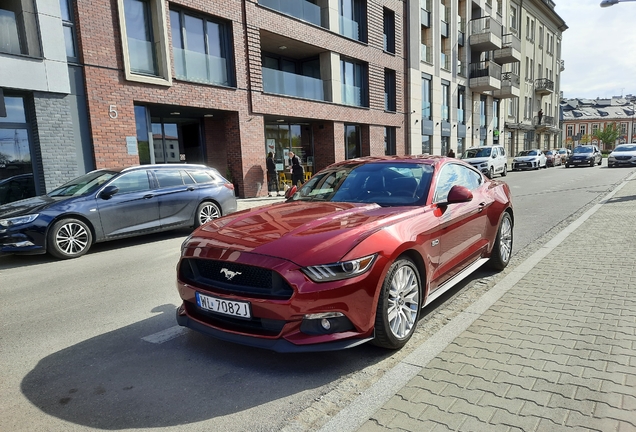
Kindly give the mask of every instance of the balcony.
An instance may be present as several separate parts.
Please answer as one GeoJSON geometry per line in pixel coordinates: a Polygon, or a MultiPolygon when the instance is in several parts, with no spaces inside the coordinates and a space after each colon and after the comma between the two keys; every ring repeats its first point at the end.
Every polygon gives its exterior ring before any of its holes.
{"type": "Polygon", "coordinates": [[[544,116],[546,115],[542,116],[540,120],[538,116],[534,116],[533,119],[533,125],[537,131],[545,130],[546,129],[557,126],[556,122],[556,118],[551,116],[544,116]]]}
{"type": "Polygon", "coordinates": [[[560,60],[558,60],[559,68],[560,66],[560,70],[562,73],[565,69],[564,60],[562,59],[560,60]]]}
{"type": "Polygon", "coordinates": [[[535,93],[539,94],[540,95],[545,95],[552,94],[554,90],[554,83],[553,81],[546,78],[541,78],[543,79],[539,79],[535,80],[535,84],[534,85],[535,89],[535,93]]]}
{"type": "Polygon", "coordinates": [[[471,33],[469,37],[469,44],[471,45],[471,49],[478,51],[488,51],[500,49],[502,46],[502,25],[492,17],[483,17],[471,21],[471,33]]]}
{"type": "Polygon", "coordinates": [[[422,0],[420,1],[421,17],[421,25],[426,26],[424,27],[430,28],[431,24],[430,20],[431,14],[431,9],[430,0],[422,0]]]}
{"type": "Polygon", "coordinates": [[[493,96],[499,98],[511,98],[520,96],[520,77],[512,72],[504,72],[501,76],[501,89],[493,91],[493,96]]]}
{"type": "Polygon", "coordinates": [[[421,61],[423,61],[428,63],[432,63],[432,49],[426,45],[425,44],[421,44],[421,61]]]}
{"type": "Polygon", "coordinates": [[[262,69],[263,87],[264,92],[301,98],[324,101],[324,82],[320,79],[263,67],[262,69]]]}
{"type": "Polygon", "coordinates": [[[443,70],[450,71],[451,69],[451,55],[442,52],[440,56],[440,66],[443,70]]]}
{"type": "Polygon", "coordinates": [[[466,78],[467,76],[467,66],[466,62],[462,61],[463,60],[458,60],[457,65],[457,75],[466,78]]]}
{"type": "Polygon", "coordinates": [[[482,93],[488,91],[500,90],[501,84],[501,66],[491,61],[482,61],[484,62],[472,63],[470,65],[470,77],[469,86],[473,91],[482,93]]]}
{"type": "Polygon", "coordinates": [[[173,46],[173,50],[175,69],[175,78],[195,82],[227,86],[229,85],[227,69],[227,59],[189,50],[180,49],[173,46]]]}
{"type": "Polygon", "coordinates": [[[321,26],[321,8],[318,6],[306,0],[259,0],[259,5],[275,10],[282,13],[316,25],[321,26]]]}
{"type": "Polygon", "coordinates": [[[339,17],[340,34],[351,39],[360,40],[360,28],[359,23],[341,15],[339,17]]]}
{"type": "Polygon", "coordinates": [[[458,45],[460,46],[464,46],[465,44],[465,24],[464,19],[460,16],[458,16],[458,45]]]}
{"type": "Polygon", "coordinates": [[[497,63],[501,65],[509,63],[517,62],[521,62],[521,40],[515,35],[510,33],[502,36],[502,48],[494,51],[494,55],[493,60],[497,63]]]}
{"type": "Polygon", "coordinates": [[[362,106],[362,91],[361,87],[346,84],[342,84],[341,89],[342,103],[346,105],[355,106],[362,106]]]}

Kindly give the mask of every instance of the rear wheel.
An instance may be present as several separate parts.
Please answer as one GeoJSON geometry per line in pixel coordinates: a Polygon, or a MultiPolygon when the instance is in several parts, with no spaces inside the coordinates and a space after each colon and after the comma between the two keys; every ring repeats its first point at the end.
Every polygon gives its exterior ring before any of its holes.
{"type": "Polygon", "coordinates": [[[511,256],[513,240],[513,228],[512,219],[509,213],[505,212],[501,220],[489,262],[490,267],[496,270],[503,270],[509,263],[511,256]]]}
{"type": "Polygon", "coordinates": [[[383,283],[379,298],[376,312],[374,345],[390,349],[398,349],[404,346],[414,333],[422,303],[422,294],[420,276],[415,264],[409,258],[401,258],[392,264],[383,283]]]}
{"type": "Polygon", "coordinates": [[[488,174],[487,175],[489,179],[493,179],[494,177],[494,168],[491,166],[488,171],[488,174]]]}
{"type": "Polygon", "coordinates": [[[601,158],[599,161],[598,165],[601,166],[602,164],[603,159],[601,158]]]}
{"type": "Polygon", "coordinates": [[[195,228],[200,226],[204,224],[221,216],[221,210],[216,204],[212,202],[207,201],[200,204],[197,209],[195,216],[195,228]]]}
{"type": "Polygon", "coordinates": [[[507,164],[505,164],[502,172],[501,175],[502,176],[504,177],[507,176],[507,164]]]}
{"type": "Polygon", "coordinates": [[[76,258],[85,254],[89,249],[92,243],[92,234],[90,228],[82,221],[70,218],[60,220],[53,225],[48,234],[47,251],[56,258],[65,259],[76,258]]]}

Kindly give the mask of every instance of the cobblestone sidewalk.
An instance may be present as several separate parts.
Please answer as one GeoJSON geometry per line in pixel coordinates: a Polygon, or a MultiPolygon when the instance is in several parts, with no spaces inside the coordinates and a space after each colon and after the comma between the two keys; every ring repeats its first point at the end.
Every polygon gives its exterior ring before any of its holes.
{"type": "Polygon", "coordinates": [[[451,343],[362,425],[359,431],[558,431],[577,430],[612,431],[636,431],[636,181],[632,179],[545,257],[451,343]]]}

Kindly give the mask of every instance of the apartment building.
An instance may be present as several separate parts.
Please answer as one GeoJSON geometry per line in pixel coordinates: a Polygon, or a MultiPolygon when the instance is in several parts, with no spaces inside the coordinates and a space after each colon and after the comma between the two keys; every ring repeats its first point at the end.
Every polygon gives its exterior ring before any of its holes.
{"type": "Polygon", "coordinates": [[[561,33],[568,27],[554,11],[554,3],[549,0],[504,1],[488,0],[422,0],[410,2],[408,74],[408,92],[411,153],[445,154],[451,148],[459,152],[468,147],[495,144],[506,144],[509,153],[514,154],[520,148],[537,147],[539,142],[548,143],[558,132],[558,123],[553,122],[558,109],[558,85],[563,64],[560,58],[561,33]],[[543,108],[543,121],[539,123],[538,112],[543,108]]]}
{"type": "Polygon", "coordinates": [[[519,150],[533,148],[549,149],[560,147],[559,113],[561,72],[565,71],[564,62],[561,56],[561,46],[562,34],[568,27],[554,10],[555,3],[550,0],[511,0],[505,5],[507,32],[515,45],[520,46],[521,61],[504,66],[502,77],[502,87],[510,88],[519,93],[519,97],[506,100],[503,107],[504,121],[503,133],[506,146],[510,155],[516,154],[519,150]]]}
{"type": "Polygon", "coordinates": [[[561,107],[563,114],[562,142],[570,148],[576,145],[590,143],[598,145],[601,149],[610,150],[612,148],[605,148],[605,144],[601,142],[593,136],[598,129],[602,130],[614,122],[617,126],[620,134],[614,145],[629,143],[636,143],[636,132],[634,128],[636,96],[631,95],[601,99],[584,99],[574,98],[561,100],[561,107]]]}
{"type": "Polygon", "coordinates": [[[81,68],[76,65],[77,56],[73,24],[67,0],[7,0],[0,3],[0,181],[23,174],[32,174],[34,179],[34,189],[31,193],[43,193],[92,168],[93,160],[85,113],[84,85],[81,68]]]}

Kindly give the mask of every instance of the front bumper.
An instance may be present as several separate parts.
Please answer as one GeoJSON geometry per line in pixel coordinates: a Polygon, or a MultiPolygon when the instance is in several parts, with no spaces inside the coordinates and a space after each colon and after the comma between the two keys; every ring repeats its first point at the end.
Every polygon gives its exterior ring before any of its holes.
{"type": "Polygon", "coordinates": [[[594,159],[571,159],[566,162],[567,167],[568,166],[589,166],[593,163],[594,159]]]}
{"type": "Polygon", "coordinates": [[[514,170],[531,169],[535,169],[539,167],[539,162],[537,161],[519,161],[517,162],[513,161],[512,164],[512,169],[514,170]]]}
{"type": "Polygon", "coordinates": [[[608,166],[624,166],[635,167],[636,165],[636,159],[620,160],[618,159],[608,158],[608,166]]]}
{"type": "Polygon", "coordinates": [[[35,224],[29,224],[21,225],[4,229],[0,229],[0,253],[7,254],[42,254],[46,253],[45,240],[46,227],[42,227],[35,224]]]}

